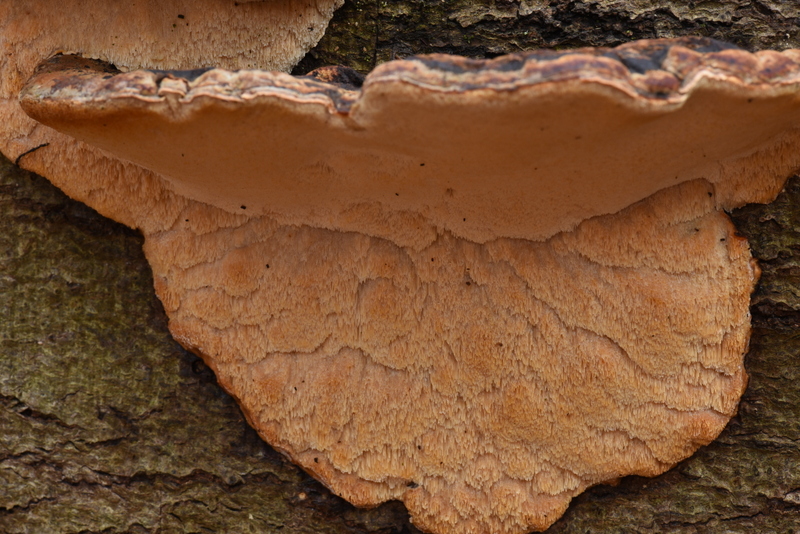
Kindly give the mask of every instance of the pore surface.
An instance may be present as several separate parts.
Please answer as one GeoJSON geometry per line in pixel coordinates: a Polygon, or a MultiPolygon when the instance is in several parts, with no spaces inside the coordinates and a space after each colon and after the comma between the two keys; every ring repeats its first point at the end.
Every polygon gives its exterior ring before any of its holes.
{"type": "Polygon", "coordinates": [[[236,396],[251,423],[269,441],[348,500],[365,506],[394,498],[404,499],[416,524],[435,532],[519,532],[547,526],[560,516],[571,498],[588,486],[627,474],[656,475],[717,436],[732,415],[746,382],[742,362],[749,332],[748,298],[756,279],[745,240],[735,237],[727,216],[715,210],[710,186],[693,181],[661,193],[617,215],[598,218],[542,243],[502,239],[479,245],[444,234],[424,250],[412,251],[381,239],[305,227],[281,226],[264,217],[211,232],[198,231],[192,221],[199,215],[189,206],[172,230],[148,238],[146,249],[177,340],[206,358],[223,385],[236,396]]]}
{"type": "Polygon", "coordinates": [[[25,141],[35,149],[20,161],[107,215],[143,230],[158,294],[170,317],[170,330],[183,345],[203,356],[262,436],[345,498],[362,506],[402,498],[417,525],[435,533],[518,533],[547,527],[560,516],[571,498],[590,485],[630,474],[657,475],[714,438],[733,414],[746,382],[742,361],[749,334],[748,302],[757,274],[746,245],[719,209],[772,198],[798,162],[796,130],[798,71],[795,52],[750,54],[700,40],[639,42],[619,49],[521,55],[483,62],[439,56],[389,63],[367,77],[362,90],[272,73],[211,71],[192,81],[170,73],[105,73],[90,66],[39,71],[20,100],[32,117],[83,139],[75,140],[38,125],[25,141]],[[585,126],[575,112],[557,137],[524,130],[502,134],[514,142],[479,165],[457,167],[477,154],[450,150],[439,160],[433,142],[422,160],[416,150],[429,130],[410,121],[390,122],[410,99],[448,118],[450,128],[473,142],[502,129],[493,109],[510,118],[519,103],[530,116],[544,97],[567,109],[588,98],[603,105],[608,127],[585,126]],[[241,116],[287,144],[280,150],[244,132],[249,154],[289,157],[273,166],[256,158],[228,173],[214,167],[215,157],[184,164],[182,149],[152,141],[195,132],[207,145],[197,157],[220,151],[215,140],[241,143],[216,131],[221,119],[237,125],[241,116]],[[364,198],[330,203],[320,194],[313,210],[300,201],[286,208],[260,189],[310,178],[303,191],[394,182],[364,198]],[[648,138],[636,151],[620,141],[613,151],[589,149],[608,163],[555,145],[581,146],[588,131],[595,140],[648,138]],[[508,205],[461,193],[489,189],[503,178],[508,205]],[[368,140],[371,131],[384,134],[399,123],[409,146],[368,140]],[[688,110],[707,111],[712,104],[730,111],[695,126],[688,110]],[[301,122],[324,142],[308,145],[306,136],[282,135],[301,122]],[[531,154],[557,154],[552,168],[538,169],[531,154]],[[543,191],[563,196],[565,203],[543,202],[543,191]],[[341,134],[347,138],[332,151],[325,140],[341,134]],[[483,120],[459,125],[454,119],[467,115],[483,120]],[[517,176],[530,181],[516,197],[517,176]],[[648,169],[644,179],[636,173],[637,161],[648,169]],[[503,224],[482,211],[489,204],[503,224]],[[555,144],[528,147],[529,139],[555,144]],[[679,143],[694,139],[684,154],[679,143]],[[97,142],[107,153],[82,142],[97,142]],[[628,71],[629,62],[646,72],[628,71]]]}

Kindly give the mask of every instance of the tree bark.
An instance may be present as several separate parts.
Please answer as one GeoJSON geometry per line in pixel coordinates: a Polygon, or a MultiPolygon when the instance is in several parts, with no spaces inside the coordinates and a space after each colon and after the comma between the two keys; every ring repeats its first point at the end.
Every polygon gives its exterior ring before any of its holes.
{"type": "MultiPolygon", "coordinates": [[[[260,532],[385,533],[416,532],[400,503],[389,503],[372,510],[355,509],[296,468],[260,440],[202,362],[171,340],[137,233],[101,217],[85,206],[71,201],[44,180],[2,161],[0,165],[0,420],[0,532],[260,532]]],[[[628,477],[615,487],[598,486],[579,496],[549,532],[800,532],[800,334],[800,177],[794,177],[774,204],[748,206],[732,214],[738,230],[748,238],[764,272],[752,302],[754,333],[746,365],[751,380],[736,416],[717,440],[665,474],[652,479],[628,477]]],[[[557,1],[537,0],[407,0],[391,1],[349,1],[338,13],[322,41],[295,70],[301,73],[325,64],[344,64],[366,72],[380,62],[417,53],[444,52],[483,58],[538,47],[611,46],[639,38],[703,35],[729,41],[748,49],[800,47],[800,9],[793,2],[729,0],[685,2],[634,0],[557,1]]]]}

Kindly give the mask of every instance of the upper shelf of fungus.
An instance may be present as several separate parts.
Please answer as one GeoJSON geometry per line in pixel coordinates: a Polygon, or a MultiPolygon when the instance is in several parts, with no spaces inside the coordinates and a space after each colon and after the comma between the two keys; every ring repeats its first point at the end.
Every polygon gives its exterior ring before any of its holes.
{"type": "Polygon", "coordinates": [[[3,135],[3,152],[106,215],[142,230],[156,285],[177,341],[203,357],[264,439],[355,505],[373,505],[392,498],[404,501],[418,527],[434,533],[517,533],[548,528],[584,488],[630,474],[656,476],[716,437],[733,414],[747,381],[742,362],[750,331],[748,304],[759,270],[722,209],[772,200],[800,162],[799,52],[750,53],[707,39],[640,41],[612,49],[531,52],[482,61],[438,55],[384,63],[363,80],[346,69],[329,68],[301,78],[262,70],[122,71],[107,63],[66,54],[19,67],[20,83],[6,90],[2,111],[9,128],[26,136],[3,135]]]}
{"type": "Polygon", "coordinates": [[[362,84],[354,72],[334,67],[303,77],[267,71],[214,69],[187,74],[158,71],[115,72],[110,66],[76,57],[56,57],[43,64],[22,92],[20,102],[28,114],[40,122],[164,176],[174,193],[218,207],[231,214],[270,215],[285,224],[308,225],[384,237],[404,246],[425,247],[444,230],[480,244],[501,237],[542,240],[594,216],[616,212],[660,190],[701,177],[715,188],[715,206],[725,208],[773,197],[793,163],[748,156],[775,149],[797,120],[795,91],[798,77],[791,55],[769,52],[752,55],[740,50],[684,45],[656,41],[623,46],[613,50],[541,51],[484,61],[442,56],[412,58],[380,65],[362,84]],[[763,175],[764,163],[787,169],[763,175]]]}

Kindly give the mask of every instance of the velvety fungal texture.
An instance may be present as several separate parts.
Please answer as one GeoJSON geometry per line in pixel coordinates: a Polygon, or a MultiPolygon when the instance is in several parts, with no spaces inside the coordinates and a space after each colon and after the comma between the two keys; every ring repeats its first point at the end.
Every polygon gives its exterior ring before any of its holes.
{"type": "MultiPolygon", "coordinates": [[[[143,231],[156,289],[170,318],[170,330],[179,342],[205,359],[263,438],[356,505],[373,505],[389,499],[404,500],[416,525],[433,532],[521,532],[549,527],[584,488],[631,474],[656,476],[713,439],[733,415],[747,379],[742,364],[750,329],[748,302],[758,274],[745,242],[719,208],[772,199],[798,162],[795,125],[798,70],[795,52],[751,54],[702,39],[636,43],[619,49],[530,54],[484,62],[436,56],[386,64],[365,80],[362,89],[276,74],[208,72],[192,80],[156,73],[112,74],[74,65],[40,70],[23,91],[22,105],[35,119],[113,152],[146,130],[177,139],[197,123],[246,110],[268,118],[288,115],[339,150],[323,151],[313,168],[294,169],[290,152],[282,172],[315,180],[323,172],[349,192],[383,172],[390,185],[412,177],[431,192],[415,212],[398,193],[373,189],[352,201],[321,202],[310,222],[300,222],[302,203],[281,208],[249,194],[254,164],[245,160],[216,203],[204,188],[216,175],[188,172],[157,150],[121,154],[141,165],[114,160],[79,141],[59,140],[60,153],[48,145],[24,156],[22,163],[45,172],[70,194],[143,231]],[[515,109],[532,116],[542,98],[568,106],[591,98],[617,111],[608,114],[609,132],[628,132],[616,123],[621,113],[646,142],[658,126],[704,140],[696,151],[669,145],[654,157],[683,164],[673,169],[651,164],[647,172],[631,169],[616,179],[641,196],[620,202],[611,181],[600,180],[580,194],[568,180],[526,179],[554,198],[573,198],[562,219],[528,220],[526,202],[513,203],[499,227],[466,220],[482,205],[476,195],[457,196],[480,186],[479,176],[445,172],[457,158],[446,149],[422,159],[380,143],[392,104],[417,101],[416,117],[434,108],[440,118],[483,113],[486,95],[501,115],[515,109]],[[714,123],[725,143],[680,118],[705,102],[736,109],[734,123],[714,123]],[[63,164],[64,159],[92,163],[88,181],[63,164]],[[99,135],[107,123],[123,135],[99,135]],[[421,167],[435,170],[426,181],[419,178],[421,167]],[[382,164],[367,174],[368,162],[382,164]]],[[[576,130],[561,129],[551,140],[602,136],[577,122],[576,130]]],[[[532,172],[525,166],[484,175],[491,182],[532,172]]],[[[396,141],[414,133],[398,120],[396,141]]],[[[617,154],[637,159],[638,150],[617,154]]]]}
{"type": "Polygon", "coordinates": [[[297,533],[317,534],[387,532],[393,525],[407,524],[407,515],[398,502],[372,510],[358,510],[334,496],[263,442],[244,420],[235,402],[220,389],[212,372],[198,358],[182,349],[170,336],[162,306],[152,292],[153,278],[141,248],[144,241],[139,233],[102,217],[84,205],[71,200],[42,178],[20,169],[3,158],[0,164],[0,382],[0,531],[5,534],[83,532],[176,532],[214,530],[221,532],[267,532],[285,528],[297,533]]]}
{"type": "MultiPolygon", "coordinates": [[[[373,509],[353,509],[285,461],[248,430],[234,402],[216,387],[214,376],[196,358],[182,351],[171,339],[141,249],[142,237],[65,197],[44,180],[3,161],[0,170],[0,220],[2,224],[2,346],[0,350],[0,462],[4,492],[0,493],[0,527],[9,534],[75,531],[146,532],[191,529],[241,530],[243,524],[258,532],[281,529],[306,533],[415,533],[399,503],[390,502],[373,509]]],[[[592,487],[572,501],[566,514],[548,531],[560,534],[599,533],[629,529],[650,533],[751,532],[791,532],[800,517],[797,489],[800,485],[800,455],[795,443],[800,437],[800,397],[797,356],[800,352],[797,243],[800,224],[800,182],[795,177],[773,204],[748,206],[732,214],[738,230],[746,236],[763,272],[753,300],[753,336],[746,362],[749,381],[737,413],[718,439],[658,478],[625,477],[618,485],[592,487]]]]}
{"type": "Polygon", "coordinates": [[[19,110],[17,99],[19,89],[41,60],[56,54],[78,54],[110,62],[121,70],[150,69],[256,68],[289,71],[322,36],[334,10],[342,4],[342,0],[276,0],[249,2],[225,0],[142,0],[135,2],[116,3],[99,0],[19,0],[0,4],[0,49],[4,60],[0,82],[0,119],[3,123],[0,150],[13,160],[28,150],[53,140],[19,110]]]}

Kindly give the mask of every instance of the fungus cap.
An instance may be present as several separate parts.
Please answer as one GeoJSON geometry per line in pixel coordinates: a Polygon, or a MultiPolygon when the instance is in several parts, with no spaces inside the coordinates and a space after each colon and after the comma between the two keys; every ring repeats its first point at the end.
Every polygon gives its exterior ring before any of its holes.
{"type": "Polygon", "coordinates": [[[107,61],[124,71],[142,68],[159,69],[192,69],[218,67],[233,69],[252,68],[289,71],[321,38],[334,11],[344,0],[272,0],[244,2],[231,0],[141,0],[134,2],[114,2],[102,0],[15,0],[0,3],[0,49],[5,57],[0,78],[0,150],[13,160],[39,144],[50,142],[20,110],[17,101],[18,91],[42,60],[57,53],[76,54],[107,61]]]}
{"type": "Polygon", "coordinates": [[[269,214],[288,224],[304,224],[386,237],[407,246],[426,246],[441,228],[477,243],[503,237],[542,240],[596,215],[613,213],[666,187],[701,178],[715,185],[717,206],[728,209],[742,203],[743,189],[749,201],[765,201],[773,196],[785,176],[745,183],[762,162],[734,172],[725,166],[776,144],[798,122],[797,74],[790,56],[769,51],[754,55],[730,48],[704,54],[682,46],[639,43],[608,51],[540,52],[483,62],[439,55],[393,62],[377,67],[360,89],[270,72],[210,70],[191,80],[143,70],[115,76],[71,69],[42,72],[23,93],[22,105],[38,121],[167,177],[176,193],[238,214],[244,204],[251,214],[269,214]],[[626,63],[637,65],[650,60],[640,73],[629,71],[626,63]],[[660,54],[664,55],[660,65],[651,62],[660,54]]]}
{"type": "Polygon", "coordinates": [[[23,163],[48,168],[52,180],[105,214],[143,230],[156,285],[176,339],[205,359],[263,438],[357,506],[401,498],[419,527],[435,533],[517,533],[546,528],[562,514],[570,499],[589,486],[629,474],[658,475],[716,437],[733,414],[747,380],[742,363],[750,331],[748,303],[759,270],[722,209],[773,198],[800,163],[798,52],[747,53],[703,38],[637,42],[614,49],[526,53],[482,62],[438,55],[383,64],[355,88],[353,75],[335,69],[306,78],[256,71],[211,70],[191,79],[163,72],[114,73],[95,61],[63,57],[47,62],[26,86],[19,101],[30,116],[79,140],[33,151],[23,163]],[[53,166],[66,158],[82,158],[90,170],[53,166]]]}

